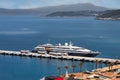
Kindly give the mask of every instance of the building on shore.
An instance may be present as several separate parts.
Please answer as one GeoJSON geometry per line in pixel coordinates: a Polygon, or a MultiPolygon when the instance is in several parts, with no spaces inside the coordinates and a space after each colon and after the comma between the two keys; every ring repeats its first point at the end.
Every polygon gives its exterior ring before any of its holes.
{"type": "MultiPolygon", "coordinates": [[[[113,65],[111,68],[107,67],[99,69],[97,69],[91,72],[82,72],[67,74],[70,76],[64,79],[69,80],[120,80],[120,65],[113,65]]],[[[65,77],[64,75],[63,77],[65,77]]]]}

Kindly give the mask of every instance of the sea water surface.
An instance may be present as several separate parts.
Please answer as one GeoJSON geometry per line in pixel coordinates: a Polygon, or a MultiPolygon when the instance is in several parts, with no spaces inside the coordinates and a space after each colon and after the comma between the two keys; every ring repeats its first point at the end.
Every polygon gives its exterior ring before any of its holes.
{"type": "MultiPolygon", "coordinates": [[[[87,48],[95,51],[99,51],[102,53],[96,57],[116,58],[120,58],[120,21],[115,21],[99,20],[95,20],[94,17],[89,17],[69,18],[42,18],[35,16],[0,16],[0,50],[13,50],[17,51],[22,50],[32,50],[35,46],[39,44],[43,44],[49,42],[53,44],[55,44],[59,43],[63,44],[66,42],[72,41],[75,45],[87,48]]],[[[21,57],[17,56],[7,56],[0,55],[0,80],[39,80],[41,77],[51,75],[58,75],[57,67],[60,66],[62,69],[62,73],[66,73],[65,72],[64,66],[67,65],[70,67],[68,72],[72,72],[71,64],[72,65],[73,64],[77,65],[80,63],[77,61],[65,61],[50,59],[52,60],[47,59],[37,58],[21,57]]],[[[85,63],[83,70],[90,70],[94,68],[94,64],[90,63],[86,64],[85,63]]],[[[79,67],[77,67],[75,71],[77,72],[79,71],[79,67]]]]}

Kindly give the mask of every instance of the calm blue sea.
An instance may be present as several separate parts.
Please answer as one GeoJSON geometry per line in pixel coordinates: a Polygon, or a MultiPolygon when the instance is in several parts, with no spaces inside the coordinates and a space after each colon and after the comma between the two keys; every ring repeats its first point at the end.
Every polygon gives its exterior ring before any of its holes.
{"type": "MultiPolygon", "coordinates": [[[[99,20],[95,20],[94,17],[89,17],[69,18],[43,18],[36,16],[0,16],[0,49],[3,50],[13,50],[18,51],[22,49],[32,50],[36,45],[41,44],[49,42],[48,41],[53,44],[61,43],[63,44],[66,42],[72,41],[75,45],[84,47],[92,50],[99,51],[102,53],[96,57],[118,58],[120,58],[120,21],[113,21],[99,20]]],[[[57,67],[60,66],[62,67],[62,73],[66,73],[65,72],[64,66],[67,65],[72,66],[70,65],[74,64],[78,65],[79,61],[68,61],[54,60],[35,58],[22,57],[14,56],[6,56],[0,55],[0,80],[39,80],[41,77],[49,75],[58,75],[57,67]]],[[[94,68],[94,64],[90,63],[88,63],[84,65],[84,69],[90,70],[94,68]]],[[[72,72],[72,69],[70,67],[69,72],[72,72]]],[[[77,67],[76,72],[79,71],[79,67],[78,69],[77,67]]]]}

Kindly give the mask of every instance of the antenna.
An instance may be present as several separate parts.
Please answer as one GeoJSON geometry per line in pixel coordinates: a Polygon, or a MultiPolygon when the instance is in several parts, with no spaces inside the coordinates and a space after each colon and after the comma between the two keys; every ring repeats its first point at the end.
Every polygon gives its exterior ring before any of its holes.
{"type": "Polygon", "coordinates": [[[70,40],[69,44],[69,48],[72,49],[72,46],[73,44],[70,40]]]}
{"type": "Polygon", "coordinates": [[[70,40],[69,45],[70,46],[74,45],[73,44],[70,40]]]}
{"type": "Polygon", "coordinates": [[[48,43],[50,43],[50,39],[48,39],[48,43]]]}

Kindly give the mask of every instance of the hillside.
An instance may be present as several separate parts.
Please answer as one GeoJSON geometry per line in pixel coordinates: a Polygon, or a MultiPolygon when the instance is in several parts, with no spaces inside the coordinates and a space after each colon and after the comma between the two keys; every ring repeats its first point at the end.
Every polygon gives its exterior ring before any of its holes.
{"type": "Polygon", "coordinates": [[[88,10],[84,11],[69,11],[55,12],[47,15],[47,17],[67,17],[80,16],[95,16],[99,15],[100,12],[96,11],[91,11],[88,10]]]}
{"type": "Polygon", "coordinates": [[[108,10],[108,8],[106,8],[94,5],[89,3],[85,3],[83,4],[79,3],[79,4],[63,5],[57,6],[52,6],[39,8],[27,9],[5,9],[1,8],[0,11],[0,15],[34,15],[45,16],[52,13],[57,12],[72,11],[87,11],[85,10],[94,11],[101,11],[108,10]]]}
{"type": "Polygon", "coordinates": [[[41,12],[39,10],[29,9],[8,9],[0,8],[0,15],[39,15],[41,12]]]}
{"type": "Polygon", "coordinates": [[[118,10],[110,10],[106,11],[102,14],[98,16],[97,15],[97,19],[112,20],[120,20],[120,9],[118,10]]]}

